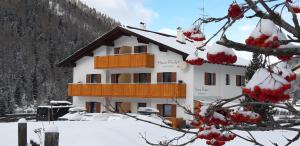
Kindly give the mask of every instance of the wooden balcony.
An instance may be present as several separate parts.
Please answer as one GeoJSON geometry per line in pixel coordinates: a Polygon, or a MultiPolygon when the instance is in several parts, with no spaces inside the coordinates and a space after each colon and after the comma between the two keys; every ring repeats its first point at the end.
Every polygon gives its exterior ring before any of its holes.
{"type": "Polygon", "coordinates": [[[112,97],[116,97],[137,98],[185,98],[186,96],[186,85],[184,84],[68,84],[68,96],[93,96],[112,97]]]}
{"type": "Polygon", "coordinates": [[[145,53],[141,53],[143,54],[124,54],[109,56],[96,56],[94,60],[94,68],[96,69],[100,69],[119,68],[153,68],[154,66],[154,55],[145,53]]]}

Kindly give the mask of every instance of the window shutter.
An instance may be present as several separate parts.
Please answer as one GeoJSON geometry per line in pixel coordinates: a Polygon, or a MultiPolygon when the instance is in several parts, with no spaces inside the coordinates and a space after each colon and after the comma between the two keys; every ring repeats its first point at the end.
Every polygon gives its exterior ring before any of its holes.
{"type": "Polygon", "coordinates": [[[100,113],[101,111],[101,103],[100,102],[96,102],[96,113],[100,113]]]}
{"type": "Polygon", "coordinates": [[[216,73],[211,74],[213,75],[213,85],[216,85],[216,73]]]}
{"type": "Polygon", "coordinates": [[[87,74],[86,77],[86,83],[91,83],[92,79],[92,75],[91,74],[87,74]]]}
{"type": "Polygon", "coordinates": [[[90,102],[86,102],[86,112],[90,113],[91,111],[89,110],[91,110],[90,106],[90,102]]]}
{"type": "Polygon", "coordinates": [[[209,75],[206,71],[205,74],[205,78],[204,76],[205,80],[204,78],[205,82],[205,85],[208,85],[208,77],[209,75]]]}
{"type": "Polygon", "coordinates": [[[240,86],[241,79],[239,75],[236,75],[236,86],[240,86]]]}
{"type": "Polygon", "coordinates": [[[119,54],[119,52],[120,48],[118,47],[119,48],[114,48],[114,54],[119,54]]]}
{"type": "Polygon", "coordinates": [[[172,113],[171,117],[176,117],[176,104],[172,104],[171,107],[172,105],[172,113]]]}
{"type": "Polygon", "coordinates": [[[139,83],[139,74],[134,74],[134,83],[139,83]]]}
{"type": "Polygon", "coordinates": [[[101,74],[97,74],[96,77],[96,83],[101,83],[101,74]]]}
{"type": "Polygon", "coordinates": [[[151,73],[147,73],[146,76],[146,81],[147,83],[151,83],[151,73]]]}
{"type": "Polygon", "coordinates": [[[116,83],[116,74],[111,74],[111,83],[116,83]]]}
{"type": "Polygon", "coordinates": [[[177,82],[177,79],[176,72],[172,72],[171,75],[171,82],[177,82]]]}
{"type": "Polygon", "coordinates": [[[162,75],[162,73],[157,73],[157,83],[159,83],[163,82],[162,75]]]}
{"type": "Polygon", "coordinates": [[[157,108],[159,111],[159,115],[162,116],[163,116],[163,104],[157,104],[157,108]]]}

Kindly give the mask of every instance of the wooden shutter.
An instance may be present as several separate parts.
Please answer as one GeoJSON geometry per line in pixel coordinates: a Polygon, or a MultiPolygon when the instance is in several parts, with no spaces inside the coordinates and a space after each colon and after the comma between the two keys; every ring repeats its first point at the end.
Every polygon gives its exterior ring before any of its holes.
{"type": "Polygon", "coordinates": [[[171,75],[171,82],[177,82],[177,79],[176,72],[172,72],[171,75]]]}
{"type": "Polygon", "coordinates": [[[139,83],[139,74],[137,73],[135,74],[134,75],[134,83],[139,83]]]}
{"type": "Polygon", "coordinates": [[[176,104],[172,104],[171,106],[173,106],[171,108],[172,112],[171,117],[176,117],[176,104]]]}
{"type": "Polygon", "coordinates": [[[101,83],[101,74],[96,74],[96,83],[101,83]]]}
{"type": "Polygon", "coordinates": [[[147,83],[151,83],[151,73],[147,73],[146,76],[146,81],[147,83]]]}
{"type": "Polygon", "coordinates": [[[131,113],[131,103],[129,102],[125,102],[120,104],[120,109],[119,109],[121,113],[131,113]]]}
{"type": "Polygon", "coordinates": [[[157,108],[159,111],[159,115],[162,116],[163,116],[163,104],[157,104],[157,108]]]}
{"type": "Polygon", "coordinates": [[[92,79],[92,75],[91,74],[87,74],[86,77],[86,83],[91,83],[92,79]]]}
{"type": "Polygon", "coordinates": [[[111,83],[116,83],[116,74],[111,74],[111,83]]]}
{"type": "Polygon", "coordinates": [[[210,73],[205,72],[204,81],[205,79],[205,85],[208,85],[208,80],[209,76],[208,78],[209,74],[210,73]]]}
{"type": "Polygon", "coordinates": [[[159,83],[163,82],[163,73],[157,73],[157,83],[159,83]]]}
{"type": "Polygon", "coordinates": [[[119,48],[114,48],[114,54],[119,54],[120,48],[118,47],[119,48]]]}
{"type": "Polygon", "coordinates": [[[101,103],[100,102],[96,102],[95,107],[96,105],[96,111],[94,112],[99,113],[101,112],[101,103]]]}
{"type": "Polygon", "coordinates": [[[213,75],[212,79],[213,77],[213,85],[216,85],[216,73],[211,74],[213,75]]]}
{"type": "Polygon", "coordinates": [[[86,112],[90,113],[91,112],[90,103],[91,102],[86,102],[86,112]]]}
{"type": "Polygon", "coordinates": [[[241,84],[241,79],[240,75],[236,75],[236,86],[240,86],[241,84]]]}

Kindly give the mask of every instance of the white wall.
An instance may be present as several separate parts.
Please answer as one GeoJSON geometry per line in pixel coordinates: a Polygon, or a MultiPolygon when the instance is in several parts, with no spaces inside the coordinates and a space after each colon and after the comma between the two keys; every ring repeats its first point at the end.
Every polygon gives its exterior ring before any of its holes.
{"type": "Polygon", "coordinates": [[[203,100],[210,101],[214,100],[218,98],[228,98],[236,96],[241,94],[242,92],[241,87],[237,86],[236,85],[236,75],[244,75],[245,73],[245,68],[241,67],[231,66],[225,65],[209,64],[205,64],[201,66],[195,67],[194,78],[195,82],[194,95],[196,100],[203,100]],[[204,76],[205,72],[214,73],[216,73],[216,85],[209,86],[204,84],[204,76]],[[230,85],[226,85],[226,74],[230,74],[230,85]]]}

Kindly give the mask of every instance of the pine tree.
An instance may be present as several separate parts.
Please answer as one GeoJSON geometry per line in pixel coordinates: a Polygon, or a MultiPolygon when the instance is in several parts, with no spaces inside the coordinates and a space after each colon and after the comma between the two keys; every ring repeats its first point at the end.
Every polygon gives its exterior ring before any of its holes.
{"type": "Polygon", "coordinates": [[[253,53],[252,58],[252,59],[249,66],[246,68],[245,77],[248,82],[252,77],[256,71],[258,69],[262,67],[263,65],[263,59],[262,55],[257,53],[253,53]]]}

